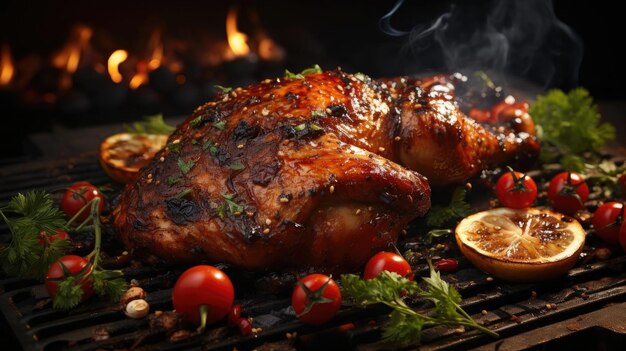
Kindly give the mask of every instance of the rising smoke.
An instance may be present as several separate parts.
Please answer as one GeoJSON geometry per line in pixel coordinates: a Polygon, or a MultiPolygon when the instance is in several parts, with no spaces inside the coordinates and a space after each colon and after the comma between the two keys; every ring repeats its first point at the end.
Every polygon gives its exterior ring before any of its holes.
{"type": "Polygon", "coordinates": [[[448,11],[428,23],[418,23],[411,31],[399,31],[391,25],[392,18],[402,7],[404,0],[398,0],[392,10],[381,18],[379,25],[384,32],[393,36],[405,36],[407,40],[405,51],[410,57],[407,73],[414,74],[430,71],[454,71],[469,72],[481,70],[503,77],[511,77],[522,78],[545,88],[550,87],[570,88],[576,85],[583,51],[582,43],[575,33],[557,18],[551,0],[529,0],[459,1],[452,3],[448,11]]]}

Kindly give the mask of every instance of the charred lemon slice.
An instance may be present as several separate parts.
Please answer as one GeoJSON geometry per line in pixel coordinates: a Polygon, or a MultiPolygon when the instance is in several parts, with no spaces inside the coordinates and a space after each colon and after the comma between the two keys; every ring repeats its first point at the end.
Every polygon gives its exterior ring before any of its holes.
{"type": "Polygon", "coordinates": [[[532,208],[518,210],[506,208],[497,208],[474,214],[462,220],[458,225],[455,232],[456,241],[461,251],[469,261],[482,270],[500,279],[517,282],[531,282],[549,280],[563,275],[576,263],[585,241],[585,231],[575,219],[546,209],[532,208]]]}
{"type": "Polygon", "coordinates": [[[128,183],[134,180],[140,169],[151,161],[155,154],[166,145],[168,137],[166,135],[146,134],[121,133],[110,136],[101,143],[99,156],[101,165],[106,173],[117,182],[124,183],[128,183]]]}

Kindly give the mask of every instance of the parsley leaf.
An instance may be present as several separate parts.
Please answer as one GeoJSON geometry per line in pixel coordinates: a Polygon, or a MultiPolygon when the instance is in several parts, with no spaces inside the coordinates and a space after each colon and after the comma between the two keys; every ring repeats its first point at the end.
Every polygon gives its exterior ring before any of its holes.
{"type": "Polygon", "coordinates": [[[181,181],[181,177],[177,176],[169,176],[166,180],[166,182],[168,186],[172,186],[176,184],[181,181]]]}
{"type": "Polygon", "coordinates": [[[471,213],[471,206],[465,201],[466,191],[463,187],[457,187],[454,191],[448,207],[434,206],[431,208],[426,217],[427,225],[433,227],[439,227],[454,219],[465,217],[471,213]]]}
{"type": "Polygon", "coordinates": [[[178,158],[178,159],[177,163],[179,168],[183,174],[187,174],[194,166],[195,165],[195,161],[191,160],[187,162],[182,159],[183,158],[178,158]]]}
{"type": "Polygon", "coordinates": [[[303,79],[307,75],[319,73],[322,73],[322,68],[318,65],[316,64],[311,67],[305,69],[299,73],[295,73],[288,71],[290,70],[285,70],[285,74],[284,77],[288,79],[303,79]]]}
{"type": "Polygon", "coordinates": [[[325,111],[319,110],[315,110],[311,112],[311,117],[316,118],[320,118],[326,116],[326,115],[325,111]]]}
{"type": "Polygon", "coordinates": [[[245,169],[245,167],[242,163],[238,162],[229,165],[229,168],[234,171],[240,171],[244,169],[245,169]]]}
{"type": "Polygon", "coordinates": [[[48,193],[41,191],[31,191],[24,194],[20,193],[12,198],[8,205],[0,210],[0,216],[6,222],[11,233],[11,242],[6,246],[0,249],[0,263],[5,272],[21,277],[30,277],[41,278],[49,266],[66,252],[70,244],[65,240],[55,240],[45,247],[39,244],[40,235],[52,235],[58,230],[64,227],[66,223],[63,213],[56,208],[48,193]],[[18,215],[7,217],[5,213],[18,215]]]}
{"type": "Polygon", "coordinates": [[[222,194],[222,196],[225,200],[226,206],[227,206],[230,213],[235,215],[239,214],[244,211],[244,206],[237,203],[233,200],[235,196],[235,194],[222,194]]]}
{"type": "Polygon", "coordinates": [[[560,162],[569,170],[576,171],[581,171],[583,166],[582,157],[584,153],[589,151],[598,153],[606,142],[615,139],[615,128],[607,123],[600,123],[600,115],[597,108],[587,90],[583,88],[572,89],[568,94],[560,90],[551,90],[546,95],[538,96],[536,102],[530,107],[529,112],[533,117],[537,125],[537,136],[543,143],[540,157],[543,161],[548,162],[558,159],[560,155],[570,155],[566,158],[561,158],[560,162]]]}
{"type": "Polygon", "coordinates": [[[66,310],[70,309],[78,305],[81,301],[84,292],[81,285],[74,276],[67,276],[58,283],[58,289],[53,300],[53,308],[57,309],[66,310]]]}
{"type": "Polygon", "coordinates": [[[203,116],[199,116],[190,121],[190,126],[196,128],[194,127],[198,127],[203,121],[203,116]]]}
{"type": "Polygon", "coordinates": [[[232,89],[231,87],[226,87],[219,85],[215,85],[214,87],[224,94],[228,93],[233,90],[232,89]]]}
{"type": "Polygon", "coordinates": [[[181,148],[181,144],[179,142],[177,143],[169,143],[166,145],[167,149],[171,151],[173,153],[179,153],[181,148]]]}
{"type": "Polygon", "coordinates": [[[172,133],[176,128],[166,123],[163,118],[162,114],[151,116],[144,117],[144,121],[140,122],[135,122],[130,125],[123,124],[126,131],[130,133],[141,134],[157,134],[168,135],[172,133]]]}
{"type": "Polygon", "coordinates": [[[384,271],[375,278],[363,281],[359,276],[351,274],[341,275],[342,295],[349,301],[360,307],[366,307],[375,304],[384,304],[392,309],[389,319],[383,327],[382,336],[384,341],[399,346],[405,346],[420,343],[422,329],[427,326],[446,325],[461,325],[474,328],[492,336],[497,336],[496,333],[480,325],[471,318],[459,305],[461,297],[457,291],[441,278],[440,274],[431,267],[429,277],[423,279],[426,284],[426,290],[421,289],[416,282],[392,272],[384,271]],[[414,295],[432,301],[435,306],[432,313],[426,314],[420,314],[408,306],[403,299],[403,295],[414,295]]]}
{"type": "Polygon", "coordinates": [[[216,128],[220,130],[224,130],[225,128],[225,121],[218,121],[220,122],[216,122],[212,125],[216,128]]]}

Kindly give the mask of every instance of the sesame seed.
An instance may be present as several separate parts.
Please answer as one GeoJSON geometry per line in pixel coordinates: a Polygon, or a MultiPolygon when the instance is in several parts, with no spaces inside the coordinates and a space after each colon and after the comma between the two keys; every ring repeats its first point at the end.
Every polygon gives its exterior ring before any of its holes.
{"type": "Polygon", "coordinates": [[[246,213],[248,217],[253,217],[254,215],[254,213],[250,211],[247,211],[246,213]]]}
{"type": "Polygon", "coordinates": [[[241,212],[238,211],[233,214],[236,216],[242,215],[241,214],[241,212]]]}
{"type": "Polygon", "coordinates": [[[398,136],[397,136],[393,139],[396,141],[400,141],[402,139],[398,136]]]}
{"type": "Polygon", "coordinates": [[[330,195],[331,194],[333,194],[335,189],[334,185],[331,185],[329,188],[330,195]]]}
{"type": "Polygon", "coordinates": [[[237,97],[237,93],[234,91],[232,93],[231,91],[231,95],[234,97],[237,97]]]}
{"type": "Polygon", "coordinates": [[[371,207],[370,205],[368,208],[368,211],[372,211],[373,209],[372,205],[371,207]]]}
{"type": "Polygon", "coordinates": [[[494,278],[489,276],[489,277],[486,278],[486,281],[491,282],[495,279],[494,278]]]}
{"type": "Polygon", "coordinates": [[[229,99],[228,95],[226,95],[222,100],[222,102],[227,102],[229,99]]]}
{"type": "Polygon", "coordinates": [[[284,156],[286,154],[281,150],[279,150],[277,154],[280,156],[284,156]]]}
{"type": "Polygon", "coordinates": [[[164,162],[165,159],[162,155],[159,160],[160,162],[164,162]]]}
{"type": "Polygon", "coordinates": [[[156,180],[155,184],[158,185],[161,183],[160,180],[156,180]]]}
{"type": "Polygon", "coordinates": [[[267,226],[271,225],[272,222],[271,219],[267,218],[265,221],[266,225],[269,225],[267,226]]]}
{"type": "Polygon", "coordinates": [[[404,229],[401,231],[402,235],[407,235],[407,231],[408,230],[404,229]]]}
{"type": "Polygon", "coordinates": [[[331,224],[328,220],[326,223],[327,226],[331,226],[331,224]]]}
{"type": "Polygon", "coordinates": [[[263,234],[269,234],[270,230],[269,228],[265,228],[263,231],[263,234]]]}
{"type": "Polygon", "coordinates": [[[289,199],[286,197],[281,197],[280,200],[280,202],[285,203],[289,202],[289,199]]]}
{"type": "Polygon", "coordinates": [[[380,147],[377,149],[381,152],[384,152],[385,150],[385,148],[384,147],[380,147]]]}
{"type": "Polygon", "coordinates": [[[152,181],[152,178],[148,178],[146,182],[148,184],[152,183],[153,179],[152,181]]]}
{"type": "Polygon", "coordinates": [[[271,82],[271,80],[270,79],[266,79],[262,82],[266,84],[267,84],[271,82]]]}
{"type": "Polygon", "coordinates": [[[150,173],[146,176],[150,179],[153,178],[153,174],[151,173],[150,173]]]}
{"type": "Polygon", "coordinates": [[[248,107],[246,106],[244,106],[242,110],[245,111],[247,111],[248,107]]]}
{"type": "Polygon", "coordinates": [[[268,115],[270,111],[266,108],[263,108],[261,112],[263,116],[267,116],[268,115]]]}
{"type": "Polygon", "coordinates": [[[331,114],[332,112],[333,111],[329,108],[326,108],[325,112],[328,114],[331,114]]]}
{"type": "Polygon", "coordinates": [[[238,150],[239,149],[242,149],[244,146],[244,144],[241,144],[237,145],[238,150]]]}
{"type": "Polygon", "coordinates": [[[344,90],[342,86],[338,84],[337,87],[337,89],[343,92],[344,90]]]}
{"type": "Polygon", "coordinates": [[[175,139],[172,143],[172,144],[176,144],[180,143],[180,139],[175,139]]]}
{"type": "Polygon", "coordinates": [[[485,310],[482,310],[481,313],[482,315],[486,315],[489,313],[485,310]]]}
{"type": "Polygon", "coordinates": [[[361,213],[361,209],[357,209],[355,212],[355,215],[359,215],[361,213]]]}

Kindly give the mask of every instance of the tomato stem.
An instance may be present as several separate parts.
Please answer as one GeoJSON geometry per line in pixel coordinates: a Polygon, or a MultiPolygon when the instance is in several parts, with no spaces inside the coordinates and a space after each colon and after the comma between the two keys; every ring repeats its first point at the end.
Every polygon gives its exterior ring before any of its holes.
{"type": "MultiPolygon", "coordinates": [[[[100,200],[97,198],[93,198],[93,199],[85,203],[81,209],[70,218],[65,225],[65,229],[69,229],[70,224],[72,224],[88,207],[92,206],[92,204],[96,199],[100,200]]],[[[83,224],[90,219],[89,217],[78,227],[82,227],[83,224]]]]}
{"type": "Polygon", "coordinates": [[[200,317],[201,319],[201,323],[197,330],[198,333],[200,334],[204,333],[206,326],[207,322],[208,310],[208,306],[205,304],[203,304],[199,306],[200,317]]]}

